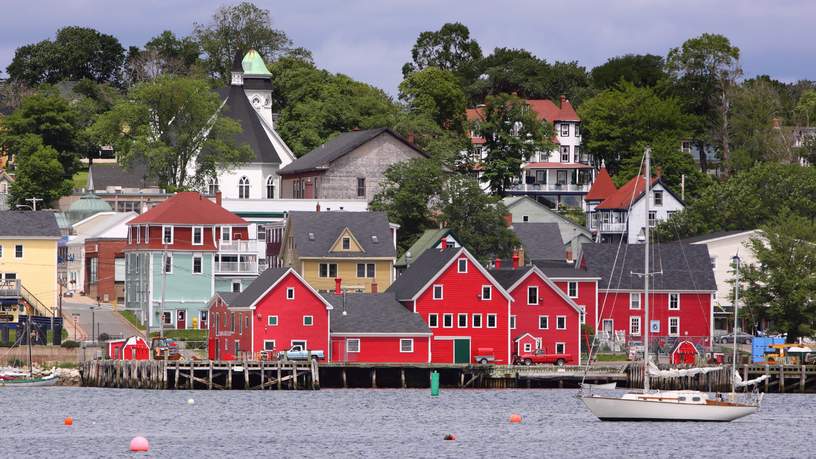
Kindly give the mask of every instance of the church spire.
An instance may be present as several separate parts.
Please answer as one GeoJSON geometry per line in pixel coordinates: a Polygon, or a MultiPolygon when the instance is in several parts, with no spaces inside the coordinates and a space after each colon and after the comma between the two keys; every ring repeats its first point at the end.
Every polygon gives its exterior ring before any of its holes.
{"type": "Polygon", "coordinates": [[[244,72],[242,64],[243,54],[241,50],[238,50],[235,55],[231,68],[231,84],[237,86],[243,86],[243,72],[244,72]]]}

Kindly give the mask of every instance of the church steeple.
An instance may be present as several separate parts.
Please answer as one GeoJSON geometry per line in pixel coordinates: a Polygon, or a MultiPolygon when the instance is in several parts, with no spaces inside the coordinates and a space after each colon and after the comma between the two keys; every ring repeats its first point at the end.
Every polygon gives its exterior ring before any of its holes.
{"type": "Polygon", "coordinates": [[[244,71],[242,65],[243,55],[242,51],[238,50],[235,55],[232,65],[231,70],[231,84],[237,86],[243,86],[243,75],[244,71]]]}

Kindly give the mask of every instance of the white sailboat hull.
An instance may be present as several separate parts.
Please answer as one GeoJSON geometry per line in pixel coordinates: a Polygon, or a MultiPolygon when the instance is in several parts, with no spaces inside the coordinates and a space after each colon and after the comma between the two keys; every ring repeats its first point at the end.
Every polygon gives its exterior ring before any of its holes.
{"type": "Polygon", "coordinates": [[[752,414],[759,410],[757,406],[740,404],[714,403],[695,404],[666,401],[630,399],[596,396],[582,396],[581,399],[595,416],[604,421],[688,421],[711,422],[729,422],[752,414]]]}

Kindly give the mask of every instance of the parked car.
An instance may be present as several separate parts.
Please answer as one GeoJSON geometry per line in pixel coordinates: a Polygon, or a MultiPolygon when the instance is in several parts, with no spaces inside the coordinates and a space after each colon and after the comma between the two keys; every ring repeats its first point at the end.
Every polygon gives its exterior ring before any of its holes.
{"type": "Polygon", "coordinates": [[[289,350],[278,353],[278,359],[299,360],[306,360],[310,358],[314,359],[318,359],[322,360],[324,357],[324,352],[321,350],[308,350],[299,345],[293,345],[289,350]]]}
{"type": "Polygon", "coordinates": [[[514,356],[514,364],[522,364],[526,365],[541,364],[553,364],[559,366],[563,366],[569,360],[571,360],[571,354],[565,354],[548,353],[543,349],[537,349],[537,350],[519,355],[514,356]]]}
{"type": "Polygon", "coordinates": [[[151,348],[154,360],[179,360],[181,356],[177,342],[171,338],[166,338],[154,337],[151,341],[151,348]]]}
{"type": "MultiPolygon", "coordinates": [[[[751,344],[753,340],[753,336],[749,334],[742,332],[738,332],[736,336],[736,340],[738,344],[751,344]]],[[[719,338],[719,343],[724,344],[732,344],[734,341],[734,333],[730,334],[724,335],[719,338]]]]}
{"type": "Polygon", "coordinates": [[[481,364],[486,364],[491,363],[495,361],[495,353],[493,348],[482,348],[477,348],[477,352],[474,358],[474,362],[481,364]]]}

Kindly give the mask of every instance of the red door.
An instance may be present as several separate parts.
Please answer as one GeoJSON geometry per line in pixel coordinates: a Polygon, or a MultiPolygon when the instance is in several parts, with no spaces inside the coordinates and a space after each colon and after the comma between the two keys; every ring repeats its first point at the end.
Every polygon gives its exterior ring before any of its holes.
{"type": "Polygon", "coordinates": [[[186,310],[180,309],[177,312],[176,328],[179,329],[186,329],[186,310]]]}

